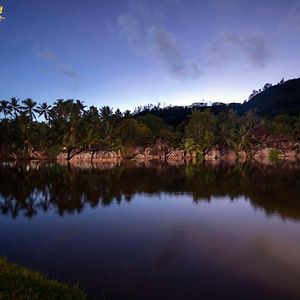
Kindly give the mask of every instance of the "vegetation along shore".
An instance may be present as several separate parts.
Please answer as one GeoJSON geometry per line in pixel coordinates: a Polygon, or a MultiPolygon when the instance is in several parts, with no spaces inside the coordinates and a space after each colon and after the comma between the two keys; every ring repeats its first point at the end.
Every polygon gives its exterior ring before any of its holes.
{"type": "Polygon", "coordinates": [[[114,110],[108,106],[98,108],[94,106],[86,107],[82,101],[70,99],[65,100],[59,99],[52,106],[44,102],[39,104],[31,99],[19,100],[15,98],[0,101],[0,109],[2,117],[0,124],[0,155],[2,160],[35,159],[56,158],[60,160],[77,161],[85,160],[96,161],[116,161],[123,158],[136,159],[195,160],[213,160],[217,159],[232,160],[240,160],[253,159],[259,160],[296,159],[300,158],[299,142],[300,138],[300,78],[286,81],[282,80],[277,85],[267,84],[259,91],[253,91],[248,100],[243,103],[232,103],[226,104],[217,102],[210,105],[203,103],[195,103],[190,106],[168,106],[164,107],[151,105],[136,108],[133,112],[128,111],[122,112],[118,109],[114,110]]]}

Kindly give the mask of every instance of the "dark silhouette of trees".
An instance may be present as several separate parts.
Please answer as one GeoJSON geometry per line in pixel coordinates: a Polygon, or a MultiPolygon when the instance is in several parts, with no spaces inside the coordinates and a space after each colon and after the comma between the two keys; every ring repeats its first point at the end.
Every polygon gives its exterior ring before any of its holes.
{"type": "Polygon", "coordinates": [[[9,101],[3,100],[1,100],[0,103],[0,112],[2,112],[4,116],[5,121],[6,120],[9,114],[10,116],[11,114],[12,109],[9,103],[9,101]]]}
{"type": "Polygon", "coordinates": [[[37,103],[30,98],[24,100],[21,102],[25,105],[21,108],[23,108],[23,112],[29,116],[30,122],[32,124],[34,119],[36,119],[35,111],[36,112],[38,111],[35,108],[37,104],[37,103]]]}
{"type": "Polygon", "coordinates": [[[11,97],[10,104],[11,108],[14,115],[14,118],[17,118],[18,115],[21,111],[21,105],[19,104],[19,100],[14,97],[12,99],[11,97]]]}
{"type": "Polygon", "coordinates": [[[46,121],[48,121],[49,115],[51,108],[52,107],[45,102],[44,102],[38,106],[36,110],[36,111],[38,114],[38,118],[42,116],[44,117],[46,121]]]}
{"type": "Polygon", "coordinates": [[[262,91],[243,104],[230,103],[226,104],[216,102],[211,106],[195,103],[191,106],[172,106],[148,105],[137,109],[132,113],[128,110],[123,113],[118,109],[114,111],[109,105],[98,108],[94,106],[88,107],[80,100],[66,99],[59,99],[51,106],[46,101],[39,104],[30,98],[20,101],[15,98],[0,101],[0,155],[14,157],[19,155],[26,157],[31,153],[38,152],[53,153],[50,155],[57,155],[59,151],[66,151],[70,157],[72,153],[87,149],[91,151],[104,150],[121,150],[125,147],[150,145],[159,139],[166,141],[170,147],[180,147],[187,152],[196,152],[203,155],[211,146],[227,147],[237,151],[250,149],[253,144],[261,143],[260,138],[255,138],[255,134],[259,132],[261,136],[276,135],[284,135],[299,142],[300,136],[300,79],[286,81],[282,80],[276,85],[266,84],[262,91]]]}

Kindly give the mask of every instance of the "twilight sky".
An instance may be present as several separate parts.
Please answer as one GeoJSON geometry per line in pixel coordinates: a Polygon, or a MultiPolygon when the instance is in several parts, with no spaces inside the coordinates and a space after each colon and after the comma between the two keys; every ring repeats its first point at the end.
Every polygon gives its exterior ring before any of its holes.
{"type": "Polygon", "coordinates": [[[159,103],[187,105],[203,100],[210,101],[239,102],[247,99],[252,90],[260,88],[267,82],[276,83],[283,77],[288,78],[300,77],[300,0],[103,0],[5,0],[0,0],[4,8],[5,21],[0,23],[0,99],[8,99],[14,96],[21,99],[30,97],[37,101],[47,101],[51,103],[60,98],[71,98],[84,100],[86,104],[99,106],[110,105],[123,110],[150,103],[159,103]]]}

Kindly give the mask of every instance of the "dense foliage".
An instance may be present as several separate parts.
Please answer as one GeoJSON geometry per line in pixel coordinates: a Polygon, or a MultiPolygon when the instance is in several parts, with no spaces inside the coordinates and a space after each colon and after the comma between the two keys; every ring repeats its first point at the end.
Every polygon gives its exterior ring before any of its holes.
{"type": "Polygon", "coordinates": [[[19,100],[15,98],[0,101],[0,110],[2,118],[0,122],[0,151],[2,155],[22,155],[27,156],[36,151],[44,152],[51,156],[55,156],[62,150],[70,152],[74,149],[81,149],[98,150],[103,149],[119,151],[129,146],[145,146],[154,143],[157,138],[161,138],[167,141],[171,146],[180,147],[188,151],[192,151],[202,154],[213,145],[217,144],[222,147],[228,147],[236,151],[249,149],[250,146],[260,142],[253,133],[260,132],[265,136],[282,134],[298,141],[300,134],[300,115],[294,113],[300,111],[299,104],[300,79],[281,82],[277,86],[266,85],[262,91],[253,93],[249,101],[243,104],[228,104],[216,103],[209,107],[201,103],[186,107],[171,106],[163,107],[149,105],[143,108],[139,107],[134,112],[126,111],[122,113],[119,109],[115,110],[108,106],[98,108],[94,106],[86,107],[82,101],[69,99],[67,100],[59,99],[51,106],[44,102],[39,104],[31,99],[19,100]],[[281,109],[284,97],[287,97],[286,110],[281,109]],[[272,116],[267,115],[268,110],[272,116]],[[274,114],[281,111],[284,113],[274,114]]]}

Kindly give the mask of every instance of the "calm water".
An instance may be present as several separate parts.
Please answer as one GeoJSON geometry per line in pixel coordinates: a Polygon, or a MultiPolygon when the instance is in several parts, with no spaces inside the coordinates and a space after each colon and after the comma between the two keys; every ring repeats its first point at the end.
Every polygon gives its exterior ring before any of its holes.
{"type": "Polygon", "coordinates": [[[80,168],[54,164],[36,165],[0,165],[0,255],[4,255],[11,261],[46,273],[52,277],[70,282],[77,283],[95,299],[300,299],[300,165],[283,165],[263,166],[259,165],[209,166],[205,165],[169,166],[159,163],[146,165],[123,164],[110,169],[99,166],[80,168]]]}

